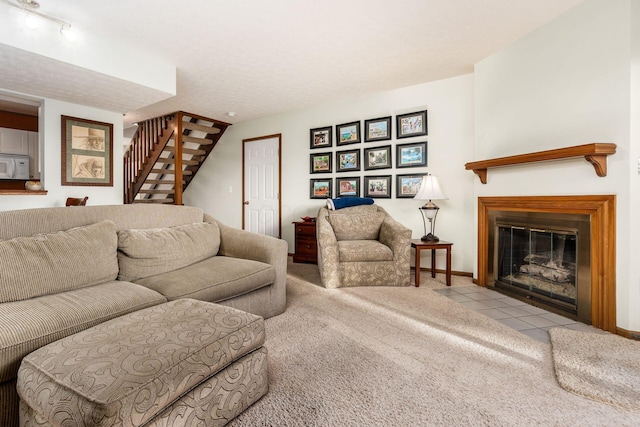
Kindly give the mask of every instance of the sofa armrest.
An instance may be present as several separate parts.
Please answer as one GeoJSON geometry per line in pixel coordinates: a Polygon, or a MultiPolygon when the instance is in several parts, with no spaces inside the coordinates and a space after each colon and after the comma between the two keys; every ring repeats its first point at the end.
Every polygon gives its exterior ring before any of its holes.
{"type": "Polygon", "coordinates": [[[328,209],[324,207],[319,210],[316,221],[316,226],[318,253],[318,266],[323,285],[327,288],[335,288],[340,287],[339,264],[339,254],[338,243],[333,229],[328,220],[328,209]]]}
{"type": "Polygon", "coordinates": [[[220,246],[218,255],[258,261],[275,266],[276,276],[273,286],[272,297],[272,304],[274,304],[276,311],[284,311],[286,304],[286,283],[287,267],[288,245],[284,240],[227,226],[205,214],[204,220],[208,222],[216,222],[220,229],[220,246]]]}

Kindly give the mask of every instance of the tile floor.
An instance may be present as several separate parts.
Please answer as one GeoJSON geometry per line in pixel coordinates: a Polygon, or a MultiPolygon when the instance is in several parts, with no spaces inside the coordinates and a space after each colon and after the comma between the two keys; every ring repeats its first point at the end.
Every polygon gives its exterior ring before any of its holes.
{"type": "Polygon", "coordinates": [[[591,326],[562,316],[528,304],[500,293],[496,291],[476,286],[467,287],[451,287],[435,289],[433,290],[456,301],[463,305],[498,321],[541,342],[549,342],[548,330],[553,327],[565,327],[571,329],[592,332],[603,332],[591,326]]]}

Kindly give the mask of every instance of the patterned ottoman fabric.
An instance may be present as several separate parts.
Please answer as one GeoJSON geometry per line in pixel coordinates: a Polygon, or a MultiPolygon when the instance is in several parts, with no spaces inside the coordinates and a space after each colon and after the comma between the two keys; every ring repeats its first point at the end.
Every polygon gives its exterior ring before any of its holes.
{"type": "Polygon", "coordinates": [[[166,425],[223,425],[265,394],[268,389],[264,323],[261,317],[231,308],[195,300],[181,299],[119,317],[40,348],[24,358],[18,373],[17,389],[21,400],[21,426],[57,425],[114,426],[166,425]]]}

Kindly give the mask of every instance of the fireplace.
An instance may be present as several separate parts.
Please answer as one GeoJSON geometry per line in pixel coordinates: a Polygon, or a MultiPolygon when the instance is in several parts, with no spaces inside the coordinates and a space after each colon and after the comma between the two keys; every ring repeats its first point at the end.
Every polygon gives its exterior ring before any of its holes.
{"type": "Polygon", "coordinates": [[[591,324],[591,296],[589,215],[561,214],[541,212],[515,212],[494,210],[489,214],[489,281],[488,286],[509,295],[588,324],[591,324]]]}
{"type": "Polygon", "coordinates": [[[616,210],[616,199],[614,195],[588,195],[584,196],[538,196],[478,197],[478,239],[477,284],[507,293],[528,302],[546,307],[553,311],[562,312],[606,331],[616,333],[616,264],[615,260],[616,210]],[[496,249],[502,239],[504,244],[510,239],[515,242],[515,249],[496,249]],[[539,277],[532,279],[534,270],[539,277]],[[575,295],[571,292],[575,284],[575,295]]]}

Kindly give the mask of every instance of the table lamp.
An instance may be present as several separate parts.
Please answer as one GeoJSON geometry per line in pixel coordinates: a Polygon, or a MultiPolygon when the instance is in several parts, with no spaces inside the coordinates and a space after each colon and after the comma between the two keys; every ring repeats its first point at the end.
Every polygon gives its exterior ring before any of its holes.
{"type": "Polygon", "coordinates": [[[434,234],[436,218],[439,208],[432,200],[444,200],[448,199],[442,191],[436,176],[428,174],[423,177],[419,190],[413,198],[419,200],[428,200],[424,205],[419,208],[423,218],[425,235],[420,239],[423,241],[429,241],[436,242],[440,239],[434,234]],[[429,226],[430,232],[427,234],[427,222],[429,222],[429,226]]]}

